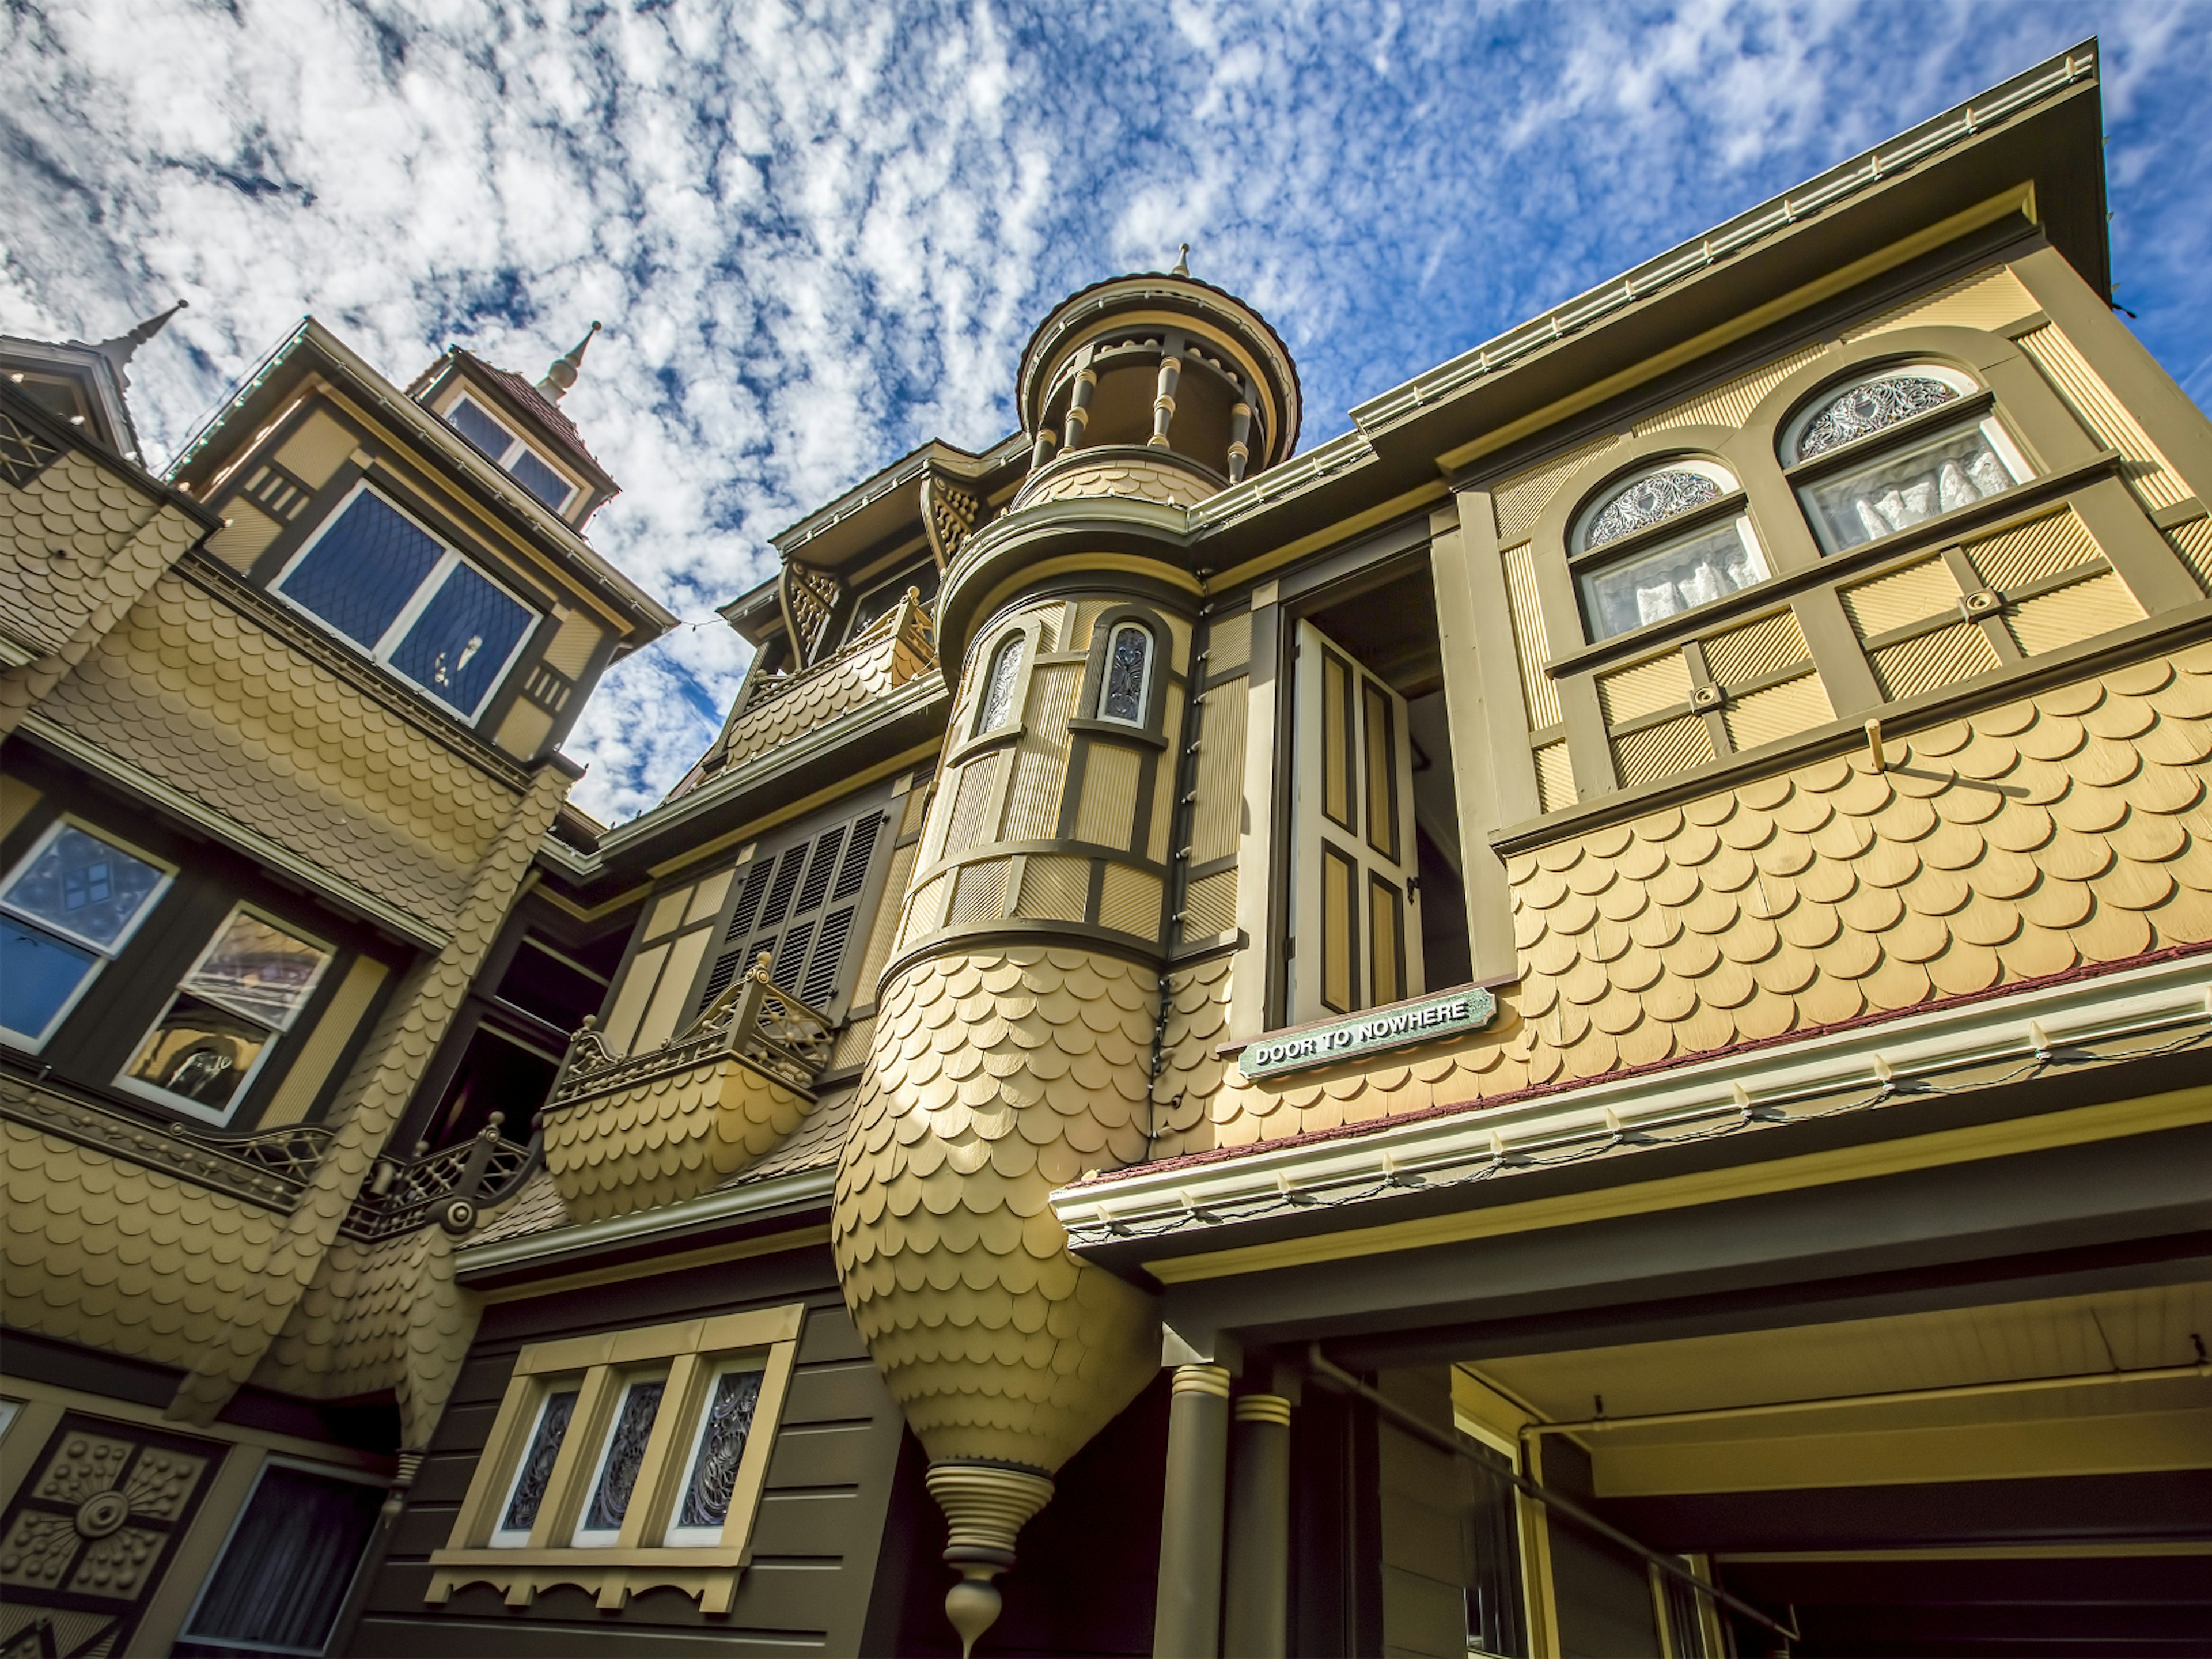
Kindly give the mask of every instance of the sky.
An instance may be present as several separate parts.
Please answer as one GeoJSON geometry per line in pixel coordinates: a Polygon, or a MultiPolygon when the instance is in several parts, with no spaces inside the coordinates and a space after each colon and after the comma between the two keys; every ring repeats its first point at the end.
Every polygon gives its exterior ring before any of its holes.
{"type": "Polygon", "coordinates": [[[1346,429],[1354,405],[2093,34],[2100,36],[2116,284],[2133,328],[2201,406],[2212,405],[2212,0],[2029,3],[1365,4],[1049,0],[1036,7],[595,0],[12,0],[0,13],[0,331],[100,340],[181,296],[191,307],[133,364],[133,414],[155,464],[308,312],[403,385],[450,342],[535,377],[596,318],[605,325],[565,406],[626,492],[592,523],[594,545],[689,623],[604,681],[566,746],[589,769],[574,799],[609,822],[647,808],[690,768],[720,722],[749,652],[711,609],[772,573],[770,535],[930,438],[981,451],[1013,429],[1012,376],[1030,330],[1067,292],[1121,270],[1164,269],[1188,240],[1194,272],[1246,297],[1276,325],[1299,362],[1309,447],[1346,429]]]}

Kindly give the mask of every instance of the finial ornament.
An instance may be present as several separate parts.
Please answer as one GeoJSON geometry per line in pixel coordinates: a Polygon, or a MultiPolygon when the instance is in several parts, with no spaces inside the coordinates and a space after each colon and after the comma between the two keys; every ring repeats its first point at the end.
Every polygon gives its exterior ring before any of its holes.
{"type": "Polygon", "coordinates": [[[566,354],[550,365],[544,378],[538,384],[538,389],[556,402],[575,384],[586,349],[602,325],[599,320],[593,320],[583,338],[566,354]]]}
{"type": "Polygon", "coordinates": [[[1190,275],[1188,264],[1189,244],[1182,242],[1180,246],[1178,260],[1169,273],[1173,276],[1187,276],[1190,275]]]}
{"type": "Polygon", "coordinates": [[[100,343],[95,349],[109,360],[119,375],[137,349],[158,335],[179,311],[187,307],[188,301],[180,298],[168,309],[149,317],[124,334],[100,343]]]}

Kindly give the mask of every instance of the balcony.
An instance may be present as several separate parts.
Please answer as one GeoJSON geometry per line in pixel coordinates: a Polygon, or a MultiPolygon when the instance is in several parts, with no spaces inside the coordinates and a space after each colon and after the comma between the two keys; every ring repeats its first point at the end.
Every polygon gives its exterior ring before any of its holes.
{"type": "Polygon", "coordinates": [[[704,1194],[743,1171],[793,1132],[814,1101],[813,1085],[830,1054],[830,1027],[826,1016],[773,983],[767,953],[665,1047],[628,1057],[611,1054],[591,1020],[575,1036],[548,1103],[544,1133],[544,1162],[573,1219],[588,1221],[659,1206],[704,1194]]]}

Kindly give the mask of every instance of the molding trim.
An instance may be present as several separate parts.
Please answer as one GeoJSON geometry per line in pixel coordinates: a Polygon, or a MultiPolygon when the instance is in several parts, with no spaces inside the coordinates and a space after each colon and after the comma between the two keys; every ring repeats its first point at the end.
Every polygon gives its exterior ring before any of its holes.
{"type": "Polygon", "coordinates": [[[456,1276],[464,1282],[497,1271],[611,1247],[670,1240],[703,1225],[741,1219],[795,1204],[830,1198],[837,1176],[834,1164],[733,1188],[726,1188],[678,1203],[462,1249],[455,1255],[456,1276]]]}

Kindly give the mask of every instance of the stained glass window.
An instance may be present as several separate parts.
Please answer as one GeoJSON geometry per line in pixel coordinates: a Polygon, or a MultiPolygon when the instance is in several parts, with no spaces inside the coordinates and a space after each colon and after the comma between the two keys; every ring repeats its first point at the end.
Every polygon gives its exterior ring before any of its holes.
{"type": "Polygon", "coordinates": [[[1152,642],[1151,632],[1139,624],[1119,625],[1113,635],[1105,667],[1105,681],[1100,700],[1099,718],[1141,726],[1144,718],[1152,642]]]}
{"type": "Polygon", "coordinates": [[[106,958],[112,957],[147,915],[168,878],[165,870],[66,819],[52,828],[0,889],[0,1027],[35,1048],[48,1037],[106,958]]]}
{"type": "Polygon", "coordinates": [[[625,1389],[576,1538],[578,1544],[602,1544],[614,1542],[627,1513],[665,1387],[663,1379],[632,1381],[625,1389]]]}
{"type": "Polygon", "coordinates": [[[702,1416],[678,1509],[667,1538],[669,1543],[693,1545],[715,1543],[728,1514],[738,1473],[758,1401],[763,1374],[759,1370],[748,1368],[723,1370],[714,1382],[714,1389],[702,1416]]]}
{"type": "Polygon", "coordinates": [[[368,652],[467,720],[478,715],[536,621],[534,613],[380,496],[364,487],[357,490],[275,584],[275,590],[368,652]]]}
{"type": "Polygon", "coordinates": [[[1717,500],[1725,493],[1720,482],[1703,471],[1669,467],[1638,478],[1613,495],[1589,520],[1582,542],[1585,549],[1598,547],[1717,500]]]}
{"type": "Polygon", "coordinates": [[[1955,400],[1961,394],[1955,386],[1926,374],[1898,374],[1858,384],[1826,403],[1803,428],[1795,448],[1797,460],[1809,459],[1882,428],[1955,400]]]}
{"type": "Polygon", "coordinates": [[[520,1545],[526,1542],[534,1525],[580,1393],[572,1389],[550,1393],[543,1403],[531,1443],[516,1473],[512,1491],[492,1540],[495,1544],[520,1545]]]}
{"type": "Polygon", "coordinates": [[[1013,717],[1013,702],[1024,639],[1021,634],[1015,634],[1000,647],[991,664],[989,675],[978,708],[975,730],[978,734],[995,731],[1010,724],[1013,717]]]}

